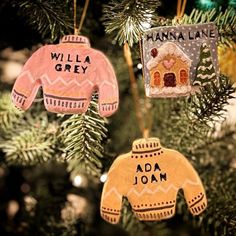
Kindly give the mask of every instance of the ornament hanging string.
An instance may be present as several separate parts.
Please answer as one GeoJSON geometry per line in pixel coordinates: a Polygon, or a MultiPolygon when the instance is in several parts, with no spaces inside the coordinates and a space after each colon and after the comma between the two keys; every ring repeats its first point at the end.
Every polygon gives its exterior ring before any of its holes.
{"type": "Polygon", "coordinates": [[[177,3],[177,16],[176,14],[177,20],[178,20],[182,18],[184,14],[186,6],[187,0],[183,0],[182,2],[182,0],[178,0],[177,3]]]}
{"type": "Polygon", "coordinates": [[[75,35],[79,35],[83,25],[86,15],[87,9],[89,4],[89,0],[86,0],[85,3],[81,17],[80,22],[78,27],[77,14],[77,0],[74,0],[74,33],[75,35]]]}
{"type": "Polygon", "coordinates": [[[133,62],[130,48],[127,42],[124,45],[124,56],[126,60],[127,66],[128,64],[129,76],[131,85],[131,89],[134,102],[135,111],[140,131],[143,132],[145,128],[145,126],[141,110],[140,98],[137,85],[133,68],[133,62]]]}
{"type": "Polygon", "coordinates": [[[77,18],[77,0],[74,0],[74,4],[73,8],[74,12],[74,34],[77,35],[78,35],[79,31],[78,29],[77,18]]]}
{"type": "Polygon", "coordinates": [[[135,112],[138,124],[140,131],[145,139],[149,138],[149,133],[151,128],[152,120],[152,116],[150,113],[150,106],[151,108],[150,100],[146,97],[144,101],[144,105],[145,115],[144,113],[141,108],[142,108],[142,105],[140,101],[140,97],[134,71],[133,67],[133,63],[131,51],[127,41],[124,45],[124,56],[126,60],[127,66],[128,64],[129,75],[131,86],[132,95],[134,103],[135,112]],[[147,116],[147,119],[143,118],[147,116]]]}
{"type": "MultiPolygon", "coordinates": [[[[145,96],[144,106],[145,108],[145,114],[143,116],[145,117],[146,125],[145,129],[143,131],[143,136],[146,140],[149,136],[150,131],[151,132],[153,122],[152,107],[151,99],[145,96]]],[[[141,35],[139,35],[139,43],[141,58],[141,62],[142,66],[144,65],[143,60],[142,48],[142,44],[141,35]]],[[[144,84],[144,71],[142,68],[142,80],[144,84]]]]}

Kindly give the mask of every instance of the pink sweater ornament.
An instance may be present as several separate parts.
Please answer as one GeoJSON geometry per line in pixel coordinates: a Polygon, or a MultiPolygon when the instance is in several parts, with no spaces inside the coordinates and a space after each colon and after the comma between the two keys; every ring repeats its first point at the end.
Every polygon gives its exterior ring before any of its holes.
{"type": "Polygon", "coordinates": [[[89,39],[83,36],[72,35],[68,35],[63,37],[60,43],[56,45],[47,45],[40,48],[30,57],[24,66],[22,71],[16,80],[12,92],[12,100],[16,107],[26,110],[30,107],[36,96],[39,87],[42,87],[44,96],[44,105],[48,111],[57,113],[74,114],[84,113],[88,108],[92,94],[96,89],[99,93],[99,114],[106,117],[111,115],[118,109],[119,97],[118,85],[113,67],[105,55],[101,52],[90,47],[89,39]]]}

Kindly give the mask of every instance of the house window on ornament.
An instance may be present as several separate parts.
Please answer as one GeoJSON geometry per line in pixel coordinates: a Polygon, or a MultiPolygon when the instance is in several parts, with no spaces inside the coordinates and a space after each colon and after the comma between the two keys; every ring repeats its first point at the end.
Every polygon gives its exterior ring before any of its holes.
{"type": "Polygon", "coordinates": [[[181,85],[187,85],[188,81],[188,74],[186,70],[182,69],[181,71],[180,69],[180,81],[181,85]]]}
{"type": "Polygon", "coordinates": [[[153,86],[156,87],[161,87],[161,79],[160,74],[158,71],[154,73],[154,77],[153,86]]]}

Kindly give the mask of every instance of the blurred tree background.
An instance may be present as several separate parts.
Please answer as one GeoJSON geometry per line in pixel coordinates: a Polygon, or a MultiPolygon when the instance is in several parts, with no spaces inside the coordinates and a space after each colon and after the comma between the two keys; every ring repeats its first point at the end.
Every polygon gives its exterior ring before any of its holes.
{"type": "MultiPolygon", "coordinates": [[[[223,1],[203,0],[187,2],[184,16],[179,21],[180,25],[214,21],[219,29],[219,50],[222,73],[218,82],[204,87],[201,94],[185,98],[169,99],[147,99],[144,94],[138,36],[146,27],[170,25],[176,24],[176,2],[169,0],[156,1],[134,0],[90,1],[81,33],[90,38],[92,47],[99,49],[107,55],[114,66],[119,84],[120,94],[120,103],[119,112],[107,119],[100,118],[97,112],[97,95],[95,94],[87,114],[78,115],[58,115],[46,112],[41,101],[42,92],[38,92],[38,98],[29,111],[23,113],[15,109],[10,100],[10,93],[12,86],[24,63],[37,48],[47,43],[58,43],[61,36],[73,33],[73,0],[1,0],[0,6],[0,158],[0,235],[60,236],[87,235],[139,235],[146,236],[157,235],[161,236],[176,235],[236,235],[236,145],[235,124],[226,122],[228,104],[233,101],[235,90],[233,83],[236,74],[235,67],[236,18],[235,14],[236,0],[223,1]],[[134,139],[142,137],[133,99],[135,91],[139,94],[138,102],[144,127],[150,128],[150,136],[159,137],[164,146],[178,150],[188,157],[200,175],[206,189],[209,206],[201,216],[191,217],[180,191],[176,216],[163,222],[139,222],[132,214],[129,204],[124,200],[123,215],[119,225],[110,225],[100,218],[99,207],[101,192],[106,173],[116,156],[129,150],[134,139]],[[135,81],[130,83],[128,68],[123,50],[125,44],[131,48],[135,81]]],[[[82,13],[85,1],[78,1],[78,20],[82,13]]]]}

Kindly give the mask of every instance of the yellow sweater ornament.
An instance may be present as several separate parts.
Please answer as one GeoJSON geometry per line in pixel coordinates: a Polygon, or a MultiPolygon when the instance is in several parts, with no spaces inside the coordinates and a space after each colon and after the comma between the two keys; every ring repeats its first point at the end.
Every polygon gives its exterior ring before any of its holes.
{"type": "Polygon", "coordinates": [[[160,145],[159,139],[156,138],[140,139],[134,141],[132,147],[132,151],[126,154],[118,156],[110,168],[103,190],[100,209],[102,217],[107,221],[113,224],[118,223],[120,218],[122,205],[122,198],[126,196],[130,203],[134,214],[140,221],[158,221],[172,217],[175,213],[176,199],[179,189],[183,189],[185,198],[190,212],[194,215],[198,215],[206,209],[207,203],[206,195],[201,181],[197,173],[189,162],[182,154],[177,151],[165,148],[160,145]]]}

